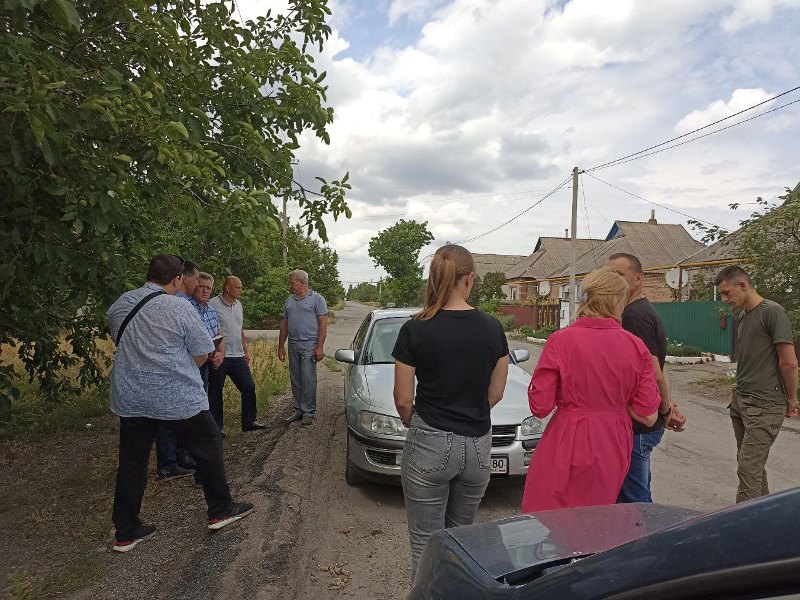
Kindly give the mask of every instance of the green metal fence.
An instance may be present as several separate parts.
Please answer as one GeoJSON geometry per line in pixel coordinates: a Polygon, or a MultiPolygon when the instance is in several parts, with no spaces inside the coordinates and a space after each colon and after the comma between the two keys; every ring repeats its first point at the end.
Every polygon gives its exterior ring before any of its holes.
{"type": "Polygon", "coordinates": [[[727,308],[723,302],[700,302],[692,301],[688,302],[653,303],[654,308],[662,318],[670,341],[699,347],[704,351],[724,355],[731,355],[733,347],[733,317],[729,315],[724,319],[721,315],[721,310],[727,308]]]}

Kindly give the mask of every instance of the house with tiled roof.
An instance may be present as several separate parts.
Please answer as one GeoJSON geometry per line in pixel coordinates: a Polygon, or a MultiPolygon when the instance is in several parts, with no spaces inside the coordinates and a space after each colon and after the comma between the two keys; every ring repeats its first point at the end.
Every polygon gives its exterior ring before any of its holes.
{"type": "MultiPolygon", "coordinates": [[[[649,220],[645,222],[625,221],[615,221],[604,242],[578,254],[576,265],[576,274],[579,279],[584,275],[602,266],[611,255],[618,253],[627,253],[637,256],[641,262],[645,273],[643,288],[648,297],[655,302],[665,302],[673,300],[673,291],[666,285],[665,272],[686,258],[703,250],[706,246],[701,242],[694,239],[681,224],[659,224],[653,211],[649,220]]],[[[569,257],[560,269],[547,278],[550,284],[550,297],[560,298],[568,287],[569,269],[569,257]]]]}
{"type": "MultiPolygon", "coordinates": [[[[477,277],[481,279],[488,273],[495,272],[500,272],[507,276],[508,271],[525,257],[520,255],[486,254],[472,253],[475,266],[475,272],[477,277]]],[[[511,287],[505,284],[502,288],[504,294],[507,299],[511,299],[511,287]]]]}
{"type": "MultiPolygon", "coordinates": [[[[506,272],[508,285],[511,289],[511,298],[518,300],[524,300],[531,296],[537,296],[540,291],[539,283],[562,270],[565,264],[569,264],[571,248],[569,237],[540,237],[531,255],[525,257],[506,272]]],[[[578,255],[582,255],[603,244],[605,240],[595,239],[576,239],[578,255]]],[[[541,289],[547,296],[546,288],[541,289]]]]}

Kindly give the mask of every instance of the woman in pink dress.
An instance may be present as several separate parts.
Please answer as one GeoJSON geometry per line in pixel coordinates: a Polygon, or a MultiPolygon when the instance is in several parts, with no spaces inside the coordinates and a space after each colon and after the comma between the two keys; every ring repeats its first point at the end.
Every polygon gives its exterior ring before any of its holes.
{"type": "Polygon", "coordinates": [[[574,324],[549,336],[534,373],[529,389],[529,403],[533,416],[543,418],[557,408],[534,453],[527,476],[522,505],[522,512],[614,503],[629,468],[632,445],[632,418],[649,426],[655,421],[660,403],[660,396],[655,380],[650,352],[641,340],[621,327],[621,317],[629,288],[623,278],[609,269],[604,268],[592,272],[582,281],[583,301],[574,324]]]}

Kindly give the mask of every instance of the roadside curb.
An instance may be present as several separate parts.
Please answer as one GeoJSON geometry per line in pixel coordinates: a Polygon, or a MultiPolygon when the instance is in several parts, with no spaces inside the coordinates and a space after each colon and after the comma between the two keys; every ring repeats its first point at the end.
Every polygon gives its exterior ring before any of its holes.
{"type": "Polygon", "coordinates": [[[544,345],[547,340],[546,339],[530,337],[527,337],[527,340],[532,343],[543,345],[544,345]]]}

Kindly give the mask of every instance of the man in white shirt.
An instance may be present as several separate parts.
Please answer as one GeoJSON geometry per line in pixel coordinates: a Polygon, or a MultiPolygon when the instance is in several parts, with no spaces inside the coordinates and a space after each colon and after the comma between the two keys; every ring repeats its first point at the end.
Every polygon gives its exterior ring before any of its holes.
{"type": "Polygon", "coordinates": [[[224,357],[221,364],[215,368],[212,364],[209,373],[209,386],[208,397],[210,410],[220,429],[223,430],[223,390],[226,376],[230,377],[240,393],[242,405],[241,420],[242,431],[250,431],[264,429],[265,425],[256,420],[257,407],[255,386],[249,366],[249,355],[246,340],[243,331],[243,314],[241,302],[239,301],[242,291],[241,281],[237,277],[227,276],[221,294],[208,301],[215,310],[220,322],[225,344],[224,357]]]}

